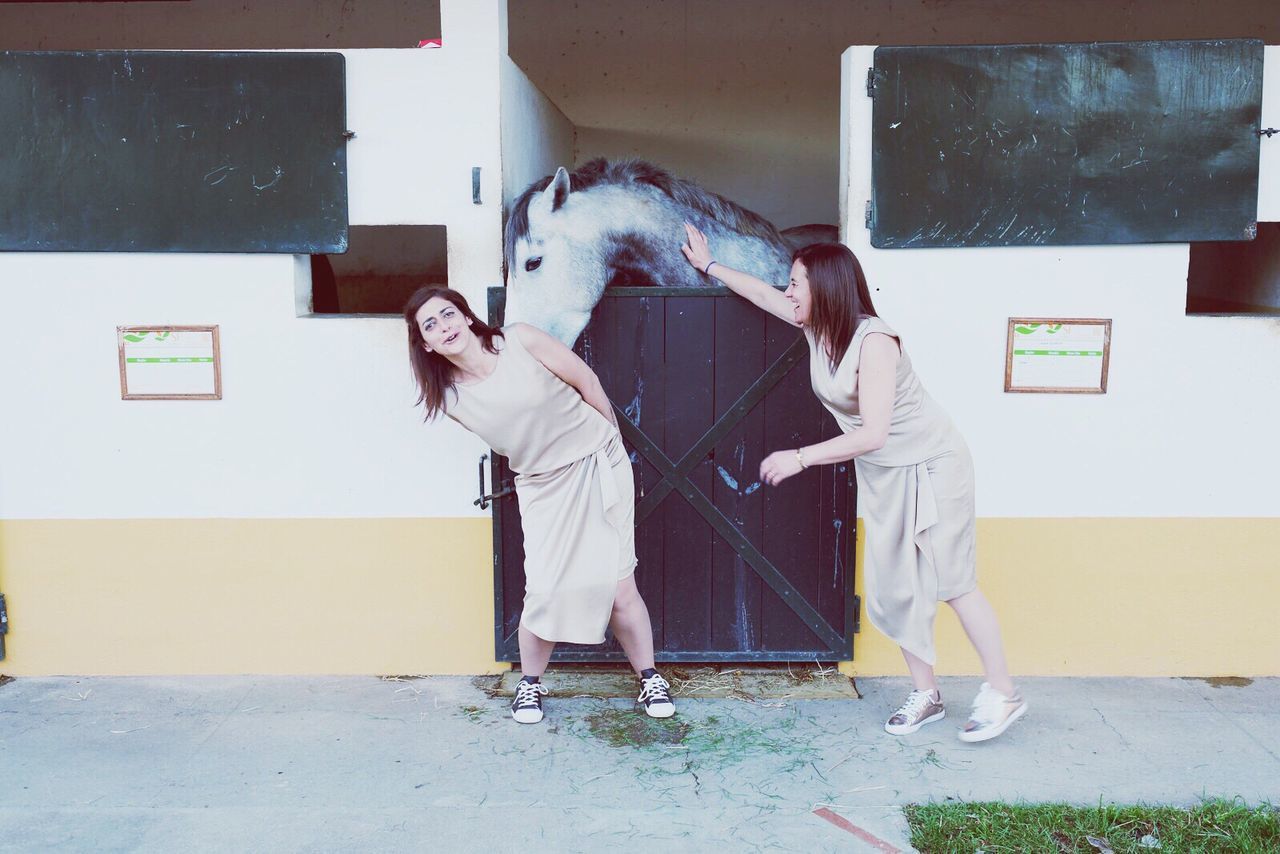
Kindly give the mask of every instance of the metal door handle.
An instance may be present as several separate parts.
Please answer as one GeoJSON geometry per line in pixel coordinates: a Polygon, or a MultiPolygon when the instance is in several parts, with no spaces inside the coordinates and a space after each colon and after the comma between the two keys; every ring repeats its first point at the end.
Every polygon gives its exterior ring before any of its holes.
{"type": "Polygon", "coordinates": [[[472,504],[482,509],[487,509],[491,502],[515,493],[515,489],[512,481],[503,481],[501,489],[491,494],[485,495],[485,483],[484,474],[485,464],[489,454],[485,453],[480,457],[478,466],[479,496],[472,504]]]}

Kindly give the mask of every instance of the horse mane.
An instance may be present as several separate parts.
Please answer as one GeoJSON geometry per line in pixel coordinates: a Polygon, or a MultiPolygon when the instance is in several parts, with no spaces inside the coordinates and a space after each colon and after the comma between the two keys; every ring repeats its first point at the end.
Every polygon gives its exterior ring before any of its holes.
{"type": "MultiPolygon", "coordinates": [[[[774,225],[759,215],[713,192],[704,189],[689,181],[673,176],[668,172],[646,161],[636,159],[613,161],[597,157],[569,174],[571,192],[582,192],[598,186],[646,185],[657,189],[676,203],[693,210],[732,230],[773,243],[789,256],[790,252],[786,241],[774,225]]],[[[516,242],[529,235],[528,207],[533,197],[547,188],[554,176],[549,175],[531,184],[513,201],[504,232],[504,260],[508,266],[512,263],[516,242]]]]}

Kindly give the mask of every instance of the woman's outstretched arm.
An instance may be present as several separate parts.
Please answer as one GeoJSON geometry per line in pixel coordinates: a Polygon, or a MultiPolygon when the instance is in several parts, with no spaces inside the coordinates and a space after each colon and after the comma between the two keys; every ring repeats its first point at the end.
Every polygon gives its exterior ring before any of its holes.
{"type": "Polygon", "coordinates": [[[795,319],[793,303],[769,284],[747,273],[730,268],[714,260],[705,235],[691,224],[685,223],[687,243],[681,246],[682,253],[692,266],[722,282],[734,292],[760,308],[794,326],[799,326],[795,319]]]}
{"type": "Polygon", "coordinates": [[[804,458],[804,467],[842,462],[882,448],[887,440],[891,423],[896,374],[900,353],[897,340],[882,333],[872,333],[865,336],[860,352],[857,385],[862,426],[848,433],[799,449],[773,452],[761,462],[760,478],[766,484],[775,486],[802,470],[797,450],[804,458]]]}
{"type": "Polygon", "coordinates": [[[578,391],[586,403],[601,413],[611,425],[618,427],[611,403],[597,376],[585,362],[561,342],[538,328],[522,323],[515,323],[510,328],[511,332],[517,335],[521,343],[530,354],[564,382],[578,391]]]}

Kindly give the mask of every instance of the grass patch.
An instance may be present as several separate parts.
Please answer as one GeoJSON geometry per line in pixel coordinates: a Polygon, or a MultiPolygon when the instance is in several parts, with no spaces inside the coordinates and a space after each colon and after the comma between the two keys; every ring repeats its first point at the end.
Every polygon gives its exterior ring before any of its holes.
{"type": "Polygon", "coordinates": [[[745,724],[734,718],[711,715],[700,721],[688,715],[665,719],[651,719],[641,711],[609,705],[592,712],[583,719],[589,736],[613,748],[627,748],[681,757],[687,766],[724,768],[749,758],[767,756],[776,758],[781,771],[808,764],[818,755],[816,749],[805,743],[797,743],[790,731],[795,727],[795,716],[777,719],[770,727],[745,724]]]}
{"type": "Polygon", "coordinates": [[[480,723],[490,711],[483,707],[472,705],[465,705],[460,707],[459,712],[469,720],[474,723],[480,723]]]}
{"type": "Polygon", "coordinates": [[[614,748],[626,747],[639,748],[681,744],[691,729],[690,725],[676,718],[654,719],[635,711],[606,707],[587,716],[585,721],[592,735],[614,748]]]}
{"type": "Polygon", "coordinates": [[[790,733],[794,726],[794,719],[785,718],[770,727],[745,725],[735,720],[724,722],[714,716],[709,716],[704,723],[696,726],[689,734],[684,743],[697,753],[735,760],[762,755],[770,755],[799,762],[808,762],[817,752],[810,745],[797,743],[790,733]]]}
{"type": "Polygon", "coordinates": [[[996,803],[943,803],[908,806],[905,811],[911,830],[911,844],[925,854],[960,851],[965,854],[1025,851],[1094,854],[1111,851],[1120,852],[1274,852],[1280,849],[1280,810],[1270,805],[1249,806],[1238,801],[1213,800],[1192,808],[1102,805],[1084,808],[1060,804],[1027,805],[996,803]]]}

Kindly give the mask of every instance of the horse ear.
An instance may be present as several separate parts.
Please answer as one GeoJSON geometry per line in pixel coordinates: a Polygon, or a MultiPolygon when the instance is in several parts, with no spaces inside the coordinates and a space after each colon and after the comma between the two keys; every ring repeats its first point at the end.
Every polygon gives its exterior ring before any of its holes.
{"type": "Polygon", "coordinates": [[[564,167],[559,167],[548,187],[543,192],[543,197],[547,202],[552,213],[557,210],[565,203],[570,192],[570,178],[564,167]]]}

